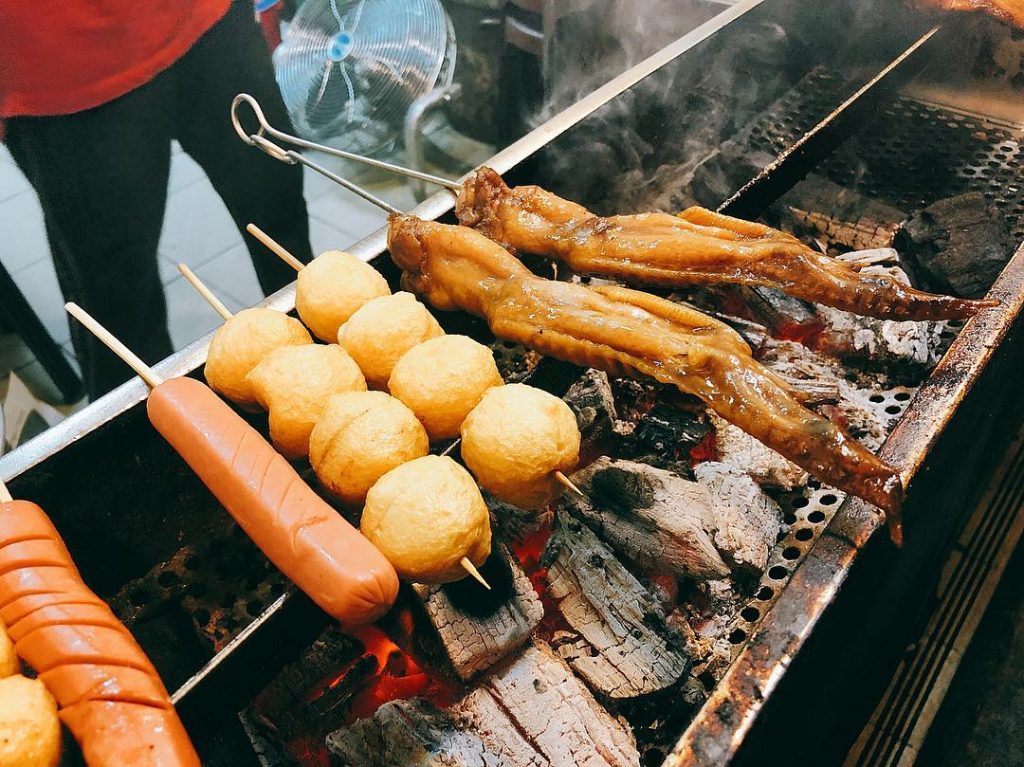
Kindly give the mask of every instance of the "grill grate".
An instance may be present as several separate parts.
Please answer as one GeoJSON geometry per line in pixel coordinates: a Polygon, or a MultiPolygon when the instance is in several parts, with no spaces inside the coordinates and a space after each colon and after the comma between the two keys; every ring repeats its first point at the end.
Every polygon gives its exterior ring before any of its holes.
{"type": "MultiPolygon", "coordinates": [[[[869,129],[851,136],[836,152],[816,167],[815,172],[838,184],[911,213],[942,199],[968,192],[980,192],[1008,220],[1014,245],[1024,239],[1024,128],[901,96],[888,105],[869,129]]],[[[850,86],[843,75],[818,67],[748,128],[747,143],[750,149],[778,155],[814,126],[829,109],[844,98],[850,86]]]]}

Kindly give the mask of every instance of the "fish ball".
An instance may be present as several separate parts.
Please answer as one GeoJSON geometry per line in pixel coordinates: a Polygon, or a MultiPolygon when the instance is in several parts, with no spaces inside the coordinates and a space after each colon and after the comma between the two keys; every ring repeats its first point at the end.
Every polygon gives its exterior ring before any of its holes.
{"type": "Polygon", "coordinates": [[[465,557],[478,566],[483,564],[491,551],[491,533],[488,509],[473,478],[464,468],[448,457],[429,455],[404,464],[384,474],[368,492],[361,522],[361,531],[388,559],[401,577],[418,583],[445,583],[461,579],[467,575],[459,562],[465,557]]]}
{"type": "Polygon", "coordinates": [[[361,306],[339,330],[337,339],[357,363],[371,386],[382,389],[386,386],[395,364],[406,352],[425,341],[444,335],[444,331],[427,308],[409,292],[399,292],[392,295],[376,298],[361,306]]]}
{"type": "Polygon", "coordinates": [[[214,335],[209,348],[205,371],[205,376],[210,387],[232,401],[246,407],[253,408],[258,404],[247,375],[268,353],[280,347],[312,344],[312,338],[301,322],[283,313],[263,308],[250,308],[239,312],[225,322],[214,335]]]}
{"type": "Polygon", "coordinates": [[[296,459],[308,455],[310,433],[321,416],[331,396],[346,392],[366,390],[366,382],[356,362],[338,345],[305,344],[307,345],[281,347],[270,352],[249,374],[248,378],[259,406],[269,411],[270,438],[278,450],[289,459],[296,459]]]}
{"type": "Polygon", "coordinates": [[[484,488],[501,500],[524,509],[540,509],[556,498],[562,488],[553,476],[556,471],[567,473],[573,470],[578,460],[581,438],[575,416],[567,404],[551,394],[523,384],[511,384],[487,390],[479,403],[468,415],[461,428],[461,455],[466,465],[484,488]]]}
{"type": "Polygon", "coordinates": [[[298,274],[296,286],[296,310],[303,321],[320,340],[333,343],[337,340],[340,326],[348,320],[355,311],[372,299],[391,294],[385,278],[373,267],[348,253],[341,251],[326,251],[304,267],[298,274]]]}
{"type": "Polygon", "coordinates": [[[409,407],[423,424],[431,440],[442,440],[456,437],[465,418],[490,388],[503,385],[503,381],[490,349],[468,337],[460,335],[445,335],[425,342],[409,350],[395,365],[388,384],[390,392],[409,407]]]}
{"type": "Polygon", "coordinates": [[[310,462],[317,476],[326,489],[346,503],[355,506],[363,503],[367,492],[380,477],[395,467],[429,453],[429,442],[426,433],[414,414],[402,403],[383,392],[354,392],[335,395],[329,400],[323,414],[311,432],[309,450],[310,462]]]}

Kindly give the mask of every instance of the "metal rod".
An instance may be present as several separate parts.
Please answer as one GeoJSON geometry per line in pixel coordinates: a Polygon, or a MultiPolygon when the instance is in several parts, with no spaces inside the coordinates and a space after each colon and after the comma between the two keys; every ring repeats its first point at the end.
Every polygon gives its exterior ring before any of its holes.
{"type": "Polygon", "coordinates": [[[932,56],[949,48],[941,44],[927,45],[943,29],[937,25],[926,32],[806,133],[788,147],[773,161],[717,208],[719,212],[735,217],[753,219],[772,203],[792,188],[854,132],[860,129],[878,109],[880,104],[888,103],[897,88],[908,80],[930,61],[930,56],[920,55],[923,49],[932,56]]]}
{"type": "Polygon", "coordinates": [[[287,154],[284,150],[265,139],[267,135],[295,146],[320,152],[433,184],[458,192],[463,187],[456,181],[410,168],[309,141],[276,129],[269,124],[258,101],[250,95],[243,93],[236,96],[231,103],[231,118],[235,131],[245,143],[261,148],[276,159],[284,160],[283,154],[287,154]],[[243,103],[250,106],[260,126],[256,134],[248,134],[242,126],[238,113],[238,107],[243,103]],[[268,151],[268,146],[275,149],[268,151]]]}
{"type": "Polygon", "coordinates": [[[389,203],[360,186],[332,172],[293,150],[285,150],[262,137],[255,137],[255,144],[269,154],[291,164],[300,164],[310,168],[369,202],[392,214],[400,214],[403,212],[389,203]]]}

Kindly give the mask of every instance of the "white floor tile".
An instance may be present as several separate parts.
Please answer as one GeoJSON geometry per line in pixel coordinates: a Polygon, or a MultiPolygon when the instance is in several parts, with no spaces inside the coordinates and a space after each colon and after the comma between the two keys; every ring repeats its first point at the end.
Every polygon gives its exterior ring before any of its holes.
{"type": "Polygon", "coordinates": [[[26,191],[0,203],[0,260],[10,273],[14,273],[32,264],[48,258],[49,250],[43,219],[43,215],[36,196],[32,191],[26,191]]]}
{"type": "Polygon", "coordinates": [[[183,152],[172,154],[170,169],[169,183],[168,190],[171,195],[190,186],[206,176],[204,171],[191,157],[183,152]]]}
{"type": "Polygon", "coordinates": [[[62,344],[70,338],[67,315],[64,309],[64,300],[59,288],[51,260],[46,258],[13,274],[13,278],[47,330],[58,344],[62,344]]]}
{"type": "Polygon", "coordinates": [[[196,274],[212,289],[231,310],[235,311],[252,306],[263,299],[264,295],[259,283],[248,251],[244,245],[239,245],[218,256],[196,270],[196,274]]]}
{"type": "Polygon", "coordinates": [[[160,255],[158,258],[158,265],[161,281],[164,287],[181,276],[178,270],[177,262],[173,261],[169,258],[160,255]]]}
{"type": "Polygon", "coordinates": [[[207,180],[201,179],[195,183],[175,193],[170,195],[159,248],[159,252],[174,263],[182,261],[194,268],[205,263],[220,253],[241,242],[241,237],[222,201],[207,180]]]}
{"type": "Polygon", "coordinates": [[[311,215],[309,224],[311,248],[315,256],[326,250],[345,250],[358,240],[351,235],[343,232],[311,215]]]}
{"type": "Polygon", "coordinates": [[[0,202],[21,193],[31,191],[31,186],[18,167],[11,160],[8,162],[0,162],[0,202]]]}
{"type": "Polygon", "coordinates": [[[321,198],[308,205],[310,216],[315,218],[348,235],[350,243],[361,239],[385,224],[387,214],[376,206],[360,199],[340,199],[332,194],[321,198]]]}

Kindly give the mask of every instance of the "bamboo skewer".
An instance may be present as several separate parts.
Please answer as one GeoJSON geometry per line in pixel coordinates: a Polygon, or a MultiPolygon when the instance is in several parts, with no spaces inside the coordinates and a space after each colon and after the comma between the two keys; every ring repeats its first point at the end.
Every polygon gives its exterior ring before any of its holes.
{"type": "Polygon", "coordinates": [[[229,319],[234,315],[223,303],[192,271],[188,266],[183,263],[178,263],[178,270],[184,277],[220,316],[225,320],[229,319]]]}
{"type": "MultiPolygon", "coordinates": [[[[246,226],[248,232],[298,272],[303,269],[304,265],[281,245],[255,225],[251,223],[246,226]]],[[[566,488],[583,499],[589,501],[588,497],[561,471],[555,471],[553,477],[566,488]]],[[[456,439],[442,451],[441,456],[449,456],[462,440],[456,439]]],[[[196,285],[193,279],[198,280],[193,274],[192,284],[196,285]]],[[[186,268],[179,264],[179,269],[186,268]]],[[[479,576],[478,572],[474,577],[479,576]]]]}
{"type": "Polygon", "coordinates": [[[66,311],[76,319],[139,375],[150,388],[154,388],[162,383],[163,379],[150,367],[143,362],[140,358],[90,315],[74,302],[67,302],[65,306],[66,311]]]}
{"type": "Polygon", "coordinates": [[[13,501],[13,497],[4,483],[0,480],[0,503],[9,503],[13,501]]]}
{"type": "Polygon", "coordinates": [[[464,570],[488,590],[491,590],[491,587],[468,557],[462,557],[459,564],[463,567],[464,570]]]}
{"type": "MultiPolygon", "coordinates": [[[[230,319],[233,315],[207,286],[183,263],[179,263],[178,268],[181,273],[200,294],[225,320],[230,319]]],[[[489,590],[490,586],[467,557],[460,559],[460,564],[466,572],[489,590]]],[[[290,258],[294,258],[256,227],[252,224],[248,225],[260,233],[255,235],[259,240],[261,235],[274,244],[277,248],[271,248],[276,253],[278,248],[290,258]]],[[[295,263],[301,268],[302,264],[295,259],[295,263]]]]}
{"type": "Polygon", "coordinates": [[[306,266],[293,255],[253,223],[249,223],[246,228],[248,232],[287,264],[293,268],[298,273],[306,266]]]}

